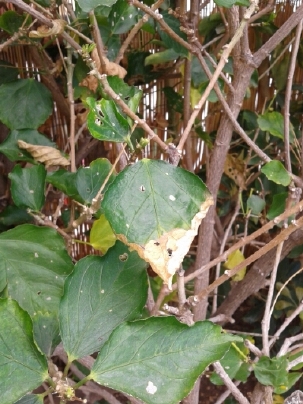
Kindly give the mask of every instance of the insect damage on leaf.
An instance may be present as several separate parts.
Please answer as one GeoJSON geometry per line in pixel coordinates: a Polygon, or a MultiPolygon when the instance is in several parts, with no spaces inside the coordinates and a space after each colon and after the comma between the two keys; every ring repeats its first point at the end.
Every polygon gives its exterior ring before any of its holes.
{"type": "Polygon", "coordinates": [[[198,234],[198,229],[210,206],[213,205],[213,198],[209,195],[201,205],[199,212],[194,216],[191,222],[191,228],[188,230],[177,228],[165,233],[155,240],[151,240],[143,246],[135,243],[129,243],[124,235],[120,234],[116,237],[129,246],[131,250],[136,250],[139,256],[150,264],[154,272],[158,274],[168,286],[171,289],[173,276],[178,269],[179,269],[182,262],[189,249],[194,238],[198,234]]]}
{"type": "Polygon", "coordinates": [[[61,155],[60,151],[52,147],[48,146],[42,146],[30,144],[25,142],[21,140],[18,140],[18,144],[19,148],[27,150],[31,154],[35,161],[45,164],[46,169],[51,166],[66,166],[70,165],[70,161],[61,155]]]}

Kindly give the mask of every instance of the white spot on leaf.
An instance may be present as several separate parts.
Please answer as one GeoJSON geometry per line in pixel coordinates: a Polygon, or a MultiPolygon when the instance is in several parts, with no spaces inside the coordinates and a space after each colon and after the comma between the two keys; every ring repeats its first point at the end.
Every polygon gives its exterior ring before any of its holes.
{"type": "Polygon", "coordinates": [[[51,300],[51,297],[47,297],[46,300],[49,301],[51,300]]]}
{"type": "Polygon", "coordinates": [[[35,252],[34,256],[37,258],[39,257],[38,253],[35,252]]]}
{"type": "Polygon", "coordinates": [[[146,389],[147,393],[152,394],[152,395],[156,393],[157,389],[157,387],[152,383],[154,382],[149,381],[147,386],[146,389]]]}
{"type": "Polygon", "coordinates": [[[104,290],[102,288],[101,293],[104,294],[104,290]]]}
{"type": "Polygon", "coordinates": [[[172,195],[170,195],[169,198],[171,201],[175,201],[177,199],[172,195]]]}
{"type": "Polygon", "coordinates": [[[28,191],[32,194],[34,193],[34,190],[32,190],[28,191]]]}

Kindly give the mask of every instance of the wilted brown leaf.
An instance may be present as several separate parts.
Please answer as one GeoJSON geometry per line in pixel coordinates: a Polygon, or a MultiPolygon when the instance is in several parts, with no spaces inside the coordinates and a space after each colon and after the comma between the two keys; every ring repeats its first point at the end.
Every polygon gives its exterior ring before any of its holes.
{"type": "Polygon", "coordinates": [[[18,144],[19,148],[27,150],[32,156],[36,161],[45,164],[46,168],[53,166],[66,166],[70,165],[69,160],[62,156],[59,150],[49,146],[42,146],[30,144],[25,142],[21,140],[18,140],[18,144]]]}
{"type": "Polygon", "coordinates": [[[44,25],[39,26],[37,29],[29,32],[29,37],[34,38],[42,38],[60,34],[64,31],[64,28],[66,24],[66,21],[59,19],[51,21],[53,22],[53,27],[49,27],[44,25]]]}
{"type": "Polygon", "coordinates": [[[244,161],[238,157],[230,154],[228,154],[225,161],[224,169],[224,173],[235,182],[238,187],[242,189],[246,189],[245,182],[245,168],[244,161]]]}

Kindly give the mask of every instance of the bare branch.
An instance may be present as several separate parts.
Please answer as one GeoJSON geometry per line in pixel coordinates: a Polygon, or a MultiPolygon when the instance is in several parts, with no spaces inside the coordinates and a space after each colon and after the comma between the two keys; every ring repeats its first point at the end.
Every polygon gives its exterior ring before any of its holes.
{"type": "Polygon", "coordinates": [[[241,404],[249,404],[249,402],[236,386],[225,371],[223,367],[219,361],[218,361],[213,364],[213,366],[217,374],[219,375],[226,386],[230,391],[232,395],[236,398],[237,402],[241,404]]]}

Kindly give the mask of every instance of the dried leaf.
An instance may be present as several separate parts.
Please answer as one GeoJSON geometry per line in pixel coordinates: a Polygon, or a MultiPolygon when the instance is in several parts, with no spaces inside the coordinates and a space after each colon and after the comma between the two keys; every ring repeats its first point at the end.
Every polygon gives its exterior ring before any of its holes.
{"type": "Polygon", "coordinates": [[[46,169],[51,166],[66,166],[70,165],[69,160],[62,156],[59,150],[52,147],[35,145],[27,143],[21,140],[18,140],[18,144],[19,148],[27,150],[31,154],[35,161],[45,164],[46,169]]]}
{"type": "Polygon", "coordinates": [[[245,182],[245,168],[244,161],[237,156],[234,156],[230,154],[228,154],[225,161],[224,169],[224,173],[235,182],[238,187],[245,190],[246,189],[245,182]]]}
{"type": "Polygon", "coordinates": [[[120,240],[129,246],[131,250],[136,250],[140,257],[149,263],[154,271],[160,276],[170,289],[171,288],[173,275],[179,269],[182,262],[189,249],[194,238],[198,234],[198,229],[210,206],[213,205],[213,199],[210,195],[201,206],[199,211],[193,218],[191,222],[191,227],[188,231],[180,228],[174,229],[164,234],[156,240],[150,240],[145,246],[133,243],[129,243],[124,235],[116,235],[120,240]]]}
{"type": "Polygon", "coordinates": [[[29,37],[34,38],[42,38],[60,34],[63,32],[66,24],[66,21],[59,19],[51,21],[53,22],[53,27],[49,27],[44,25],[39,26],[37,30],[30,31],[29,33],[29,37]]]}
{"type": "MultiPolygon", "coordinates": [[[[105,68],[103,71],[101,64],[98,54],[97,50],[95,48],[92,52],[92,59],[93,59],[100,74],[106,74],[110,76],[117,76],[122,79],[126,76],[127,72],[123,67],[118,64],[115,63],[110,61],[105,57],[103,58],[105,63],[105,68]]],[[[97,90],[98,84],[98,79],[93,76],[89,76],[87,77],[81,81],[80,86],[84,86],[89,88],[90,90],[94,92],[97,90]]]]}
{"type": "Polygon", "coordinates": [[[98,70],[101,74],[106,74],[110,76],[116,76],[114,75],[120,76],[118,77],[122,79],[126,76],[127,72],[123,67],[118,64],[111,62],[105,57],[103,58],[105,63],[105,71],[103,71],[97,50],[98,49],[94,49],[92,52],[92,58],[95,62],[98,70]]]}

